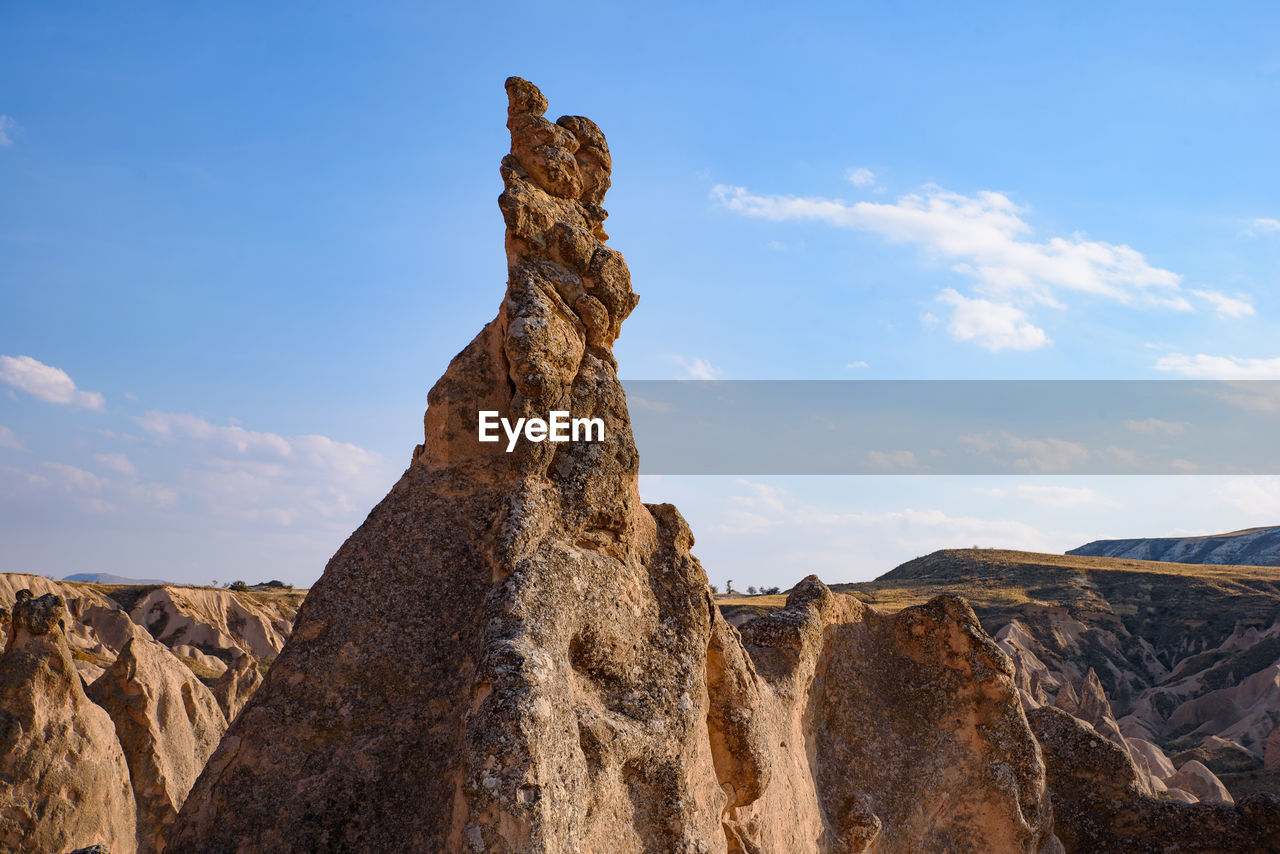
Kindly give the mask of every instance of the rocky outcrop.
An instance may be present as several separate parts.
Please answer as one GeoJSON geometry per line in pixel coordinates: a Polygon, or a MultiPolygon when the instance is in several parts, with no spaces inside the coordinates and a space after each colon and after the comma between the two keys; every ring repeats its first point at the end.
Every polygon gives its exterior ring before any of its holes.
{"type": "Polygon", "coordinates": [[[424,439],[398,483],[336,554],[298,614],[295,630],[258,690],[237,717],[189,796],[168,843],[173,850],[225,851],[660,852],[819,852],[975,849],[990,841],[1008,851],[1038,851],[1051,843],[1042,766],[1018,701],[1010,664],[962,603],[948,598],[890,617],[809,580],[794,591],[785,609],[735,630],[718,615],[686,521],[669,505],[640,503],[637,454],[611,347],[637,300],[622,255],[605,245],[603,198],[610,182],[611,155],[600,129],[583,117],[543,118],[548,102],[534,86],[515,77],[507,81],[511,151],[501,164],[509,282],[498,316],[455,358],[428,396],[424,439]],[[605,425],[600,441],[487,443],[477,441],[479,410],[493,410],[513,422],[561,410],[605,425]]]}
{"type": "Polygon", "coordinates": [[[51,593],[36,597],[24,589],[15,594],[6,648],[0,660],[0,850],[38,854],[63,851],[94,844],[104,844],[115,854],[135,852],[135,799],[129,784],[129,771],[109,715],[86,697],[65,633],[71,618],[61,597],[51,593]]]}
{"type": "Polygon", "coordinates": [[[168,646],[189,646],[227,662],[245,652],[259,659],[272,659],[279,653],[293,627],[292,620],[302,594],[248,595],[221,589],[165,585],[151,590],[134,604],[130,611],[131,618],[168,646]]]}
{"type": "Polygon", "coordinates": [[[926,604],[888,615],[829,590],[812,576],[794,588],[784,609],[741,626],[742,638],[767,687],[760,716],[772,724],[773,766],[788,769],[787,785],[771,786],[755,805],[729,813],[748,844],[729,851],[865,851],[888,852],[966,850],[974,846],[1001,851],[1039,851],[1050,842],[1050,812],[1044,797],[1044,769],[1021,708],[1010,660],[982,630],[970,608],[956,597],[940,597],[926,604]],[[794,833],[809,789],[817,797],[820,847],[794,833]],[[813,765],[795,767],[802,756],[813,765]]]}
{"type": "Polygon", "coordinates": [[[213,695],[167,648],[149,638],[137,638],[127,644],[104,674],[90,688],[87,695],[110,714],[127,761],[137,806],[137,833],[139,854],[157,854],[164,850],[167,833],[188,793],[226,729],[226,720],[213,695]]]}
{"type": "Polygon", "coordinates": [[[1126,753],[1084,722],[1059,709],[1046,707],[1029,711],[1028,718],[1042,748],[1055,820],[1054,829],[1067,853],[1116,854],[1168,851],[1193,852],[1280,851],[1280,799],[1272,794],[1254,794],[1233,806],[1207,803],[1179,803],[1177,798],[1150,798],[1126,753]]]}
{"type": "Polygon", "coordinates": [[[1280,526],[1248,529],[1224,534],[1192,537],[1144,538],[1094,541],[1066,553],[1071,555],[1094,556],[1195,564],[1271,566],[1280,565],[1280,526]]]}
{"type": "Polygon", "coordinates": [[[256,661],[249,654],[243,654],[228,666],[213,688],[213,693],[228,722],[233,721],[248,700],[261,684],[263,679],[256,661]]]}

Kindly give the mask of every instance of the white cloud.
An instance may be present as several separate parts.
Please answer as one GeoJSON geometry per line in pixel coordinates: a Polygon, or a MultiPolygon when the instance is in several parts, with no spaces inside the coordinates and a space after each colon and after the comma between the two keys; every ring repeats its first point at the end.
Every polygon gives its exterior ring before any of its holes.
{"type": "Polygon", "coordinates": [[[81,391],[66,372],[25,355],[16,357],[4,355],[0,357],[0,381],[46,402],[77,406],[94,410],[102,409],[105,402],[101,393],[81,391]]]}
{"type": "Polygon", "coordinates": [[[1116,501],[1101,495],[1091,488],[1038,485],[1022,485],[1017,488],[1017,498],[1045,506],[1064,508],[1076,508],[1092,506],[1118,506],[1116,501]]]}
{"type": "Polygon", "coordinates": [[[289,456],[293,450],[288,440],[274,434],[249,431],[236,425],[218,426],[198,416],[181,413],[162,412],[152,410],[134,419],[143,429],[165,440],[181,438],[193,439],[212,444],[239,454],[254,453],[283,456],[289,456]]]}
{"type": "Polygon", "coordinates": [[[1213,490],[1217,498],[1233,507],[1241,514],[1242,526],[1252,524],[1275,524],[1276,519],[1280,517],[1280,476],[1243,476],[1229,478],[1213,490]]]}
{"type": "Polygon", "coordinates": [[[1172,354],[1161,358],[1155,363],[1155,369],[1197,379],[1245,380],[1254,379],[1280,379],[1280,358],[1250,358],[1231,356],[1213,356],[1202,354],[1192,356],[1172,354]]]}
{"type": "Polygon", "coordinates": [[[1189,311],[1191,306],[1180,294],[1180,275],[1151,265],[1140,252],[1128,246],[1088,240],[1078,234],[1038,242],[1031,238],[1032,228],[1020,215],[1025,211],[1002,193],[984,190],[971,197],[930,185],[920,193],[903,196],[893,204],[784,196],[759,196],[741,187],[718,185],[711,190],[711,196],[733,212],[777,221],[808,220],[878,234],[890,243],[915,245],[931,253],[953,260],[953,270],[974,280],[987,294],[1016,295],[1050,305],[1060,305],[1053,291],[1059,289],[1107,297],[1125,304],[1147,304],[1189,311]]]}
{"type": "Polygon", "coordinates": [[[13,146],[13,136],[17,128],[16,122],[11,117],[6,114],[0,114],[0,148],[7,148],[13,146]]]}
{"type": "Polygon", "coordinates": [[[990,457],[1019,471],[1034,473],[1069,473],[1072,468],[1089,460],[1090,454],[1087,448],[1080,444],[1057,438],[1032,439],[1005,432],[997,434],[958,436],[958,442],[971,448],[973,452],[990,457]]]}
{"type": "Polygon", "coordinates": [[[203,502],[213,514],[243,521],[290,527],[298,522],[342,526],[384,492],[393,474],[389,462],[378,453],[316,434],[286,437],[271,433],[251,431],[236,424],[218,425],[191,414],[150,411],[134,420],[161,445],[177,447],[183,461],[179,478],[183,492],[203,502]]]}
{"type": "Polygon", "coordinates": [[[700,358],[687,359],[677,355],[673,355],[669,358],[681,365],[686,372],[688,379],[705,380],[714,380],[720,378],[723,372],[704,359],[700,358]]]}
{"type": "Polygon", "coordinates": [[[1043,330],[1031,323],[1026,313],[1012,305],[996,303],[985,299],[968,298],[948,287],[939,294],[938,301],[954,306],[948,330],[955,340],[972,342],[994,352],[1002,349],[1029,350],[1044,346],[1051,341],[1043,330]]]}
{"type": "Polygon", "coordinates": [[[1272,218],[1256,218],[1250,222],[1248,233],[1252,235],[1280,232],[1280,219],[1272,218]]]}
{"type": "Polygon", "coordinates": [[[1153,435],[1157,433],[1163,433],[1169,435],[1181,435],[1187,426],[1188,422],[1170,422],[1155,418],[1149,418],[1141,421],[1132,419],[1124,421],[1124,426],[1130,431],[1144,435],[1153,435]]]}
{"type": "Polygon", "coordinates": [[[1217,291],[1205,290],[1192,290],[1191,293],[1211,304],[1221,317],[1240,317],[1251,316],[1255,315],[1255,309],[1244,294],[1237,294],[1234,298],[1217,291]]]}
{"type": "Polygon", "coordinates": [[[10,428],[6,426],[0,426],[0,447],[6,448],[19,451],[25,451],[26,449],[18,439],[10,428]]]}
{"type": "Polygon", "coordinates": [[[136,468],[126,455],[119,453],[109,453],[107,454],[96,454],[95,459],[106,469],[128,476],[136,475],[136,468]]]}
{"type": "Polygon", "coordinates": [[[851,168],[845,172],[846,179],[856,186],[862,188],[874,186],[876,182],[876,177],[871,170],[864,168],[851,168]]]}
{"type": "Polygon", "coordinates": [[[871,366],[865,361],[860,360],[855,362],[848,363],[845,367],[852,370],[861,369],[867,369],[871,366]]]}

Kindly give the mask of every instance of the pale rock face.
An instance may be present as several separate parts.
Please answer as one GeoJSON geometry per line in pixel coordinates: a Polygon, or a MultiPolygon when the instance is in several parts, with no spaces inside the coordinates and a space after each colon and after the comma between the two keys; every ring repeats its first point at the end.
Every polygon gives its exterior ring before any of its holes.
{"type": "Polygon", "coordinates": [[[36,598],[27,590],[16,591],[6,648],[0,660],[0,850],[38,854],[66,851],[95,844],[106,845],[113,854],[135,853],[136,808],[126,761],[109,715],[86,696],[66,638],[66,630],[71,621],[63,598],[51,593],[36,598]]]}
{"type": "Polygon", "coordinates": [[[292,628],[292,603],[283,598],[276,608],[226,590],[169,586],[162,586],[152,590],[135,604],[130,613],[132,620],[145,627],[158,640],[170,647],[185,645],[207,650],[224,650],[230,659],[241,652],[249,652],[257,659],[272,658],[279,653],[292,628]]]}
{"type": "Polygon", "coordinates": [[[600,128],[582,117],[543,118],[547,101],[531,83],[507,80],[512,151],[501,164],[509,282],[498,315],[453,361],[428,396],[424,438],[399,482],[332,559],[297,616],[296,628],[259,689],[240,712],[189,796],[169,839],[171,850],[234,852],[388,851],[495,852],[897,852],[993,841],[1005,851],[1038,851],[1051,843],[1042,763],[1018,701],[1010,664],[963,604],[950,598],[888,617],[807,579],[785,609],[734,631],[714,607],[689,527],[673,506],[640,503],[637,453],[611,347],[637,301],[622,254],[605,245],[603,198],[610,182],[611,155],[600,128]],[[495,410],[510,420],[561,410],[604,420],[605,440],[589,444],[478,443],[478,410],[495,410]]]}
{"type": "Polygon", "coordinates": [[[164,646],[148,638],[128,642],[110,668],[89,688],[89,696],[110,714],[130,769],[138,813],[138,851],[142,854],[157,854],[164,850],[167,833],[189,791],[226,729],[226,721],[212,693],[164,646]]]}
{"type": "Polygon", "coordinates": [[[1201,803],[1222,804],[1231,804],[1235,801],[1220,781],[1206,766],[1196,760],[1189,760],[1182,765],[1175,774],[1164,780],[1166,787],[1180,789],[1191,794],[1201,803]]]}
{"type": "Polygon", "coordinates": [[[214,686],[213,693],[227,720],[232,722],[248,700],[261,685],[263,680],[256,661],[247,653],[234,660],[227,668],[214,686]]]}

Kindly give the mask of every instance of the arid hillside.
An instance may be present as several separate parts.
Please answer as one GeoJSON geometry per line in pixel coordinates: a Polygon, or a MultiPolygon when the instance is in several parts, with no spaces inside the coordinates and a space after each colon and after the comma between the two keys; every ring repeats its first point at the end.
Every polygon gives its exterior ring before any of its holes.
{"type": "MultiPolygon", "coordinates": [[[[1124,739],[1154,743],[1176,767],[1195,759],[1214,772],[1236,798],[1255,791],[1280,791],[1280,568],[1161,562],[1111,558],[968,549],[942,551],[908,562],[871,582],[832,586],[867,603],[892,610],[918,605],[943,592],[959,594],[971,604],[985,628],[1014,660],[1026,708],[1053,705],[1078,709],[1085,693],[1100,694],[1124,739]]],[[[775,607],[781,597],[721,598],[721,609],[732,623],[775,607]]]]}

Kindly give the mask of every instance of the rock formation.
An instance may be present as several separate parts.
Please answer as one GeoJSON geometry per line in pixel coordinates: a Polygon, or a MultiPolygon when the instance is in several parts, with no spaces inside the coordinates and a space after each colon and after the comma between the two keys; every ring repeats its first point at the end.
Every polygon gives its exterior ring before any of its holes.
{"type": "Polygon", "coordinates": [[[226,730],[226,720],[212,692],[163,646],[147,637],[130,640],[113,663],[88,691],[89,697],[105,709],[111,717],[128,765],[137,806],[138,853],[157,854],[164,850],[167,833],[194,782],[226,730]]]}
{"type": "Polygon", "coordinates": [[[228,722],[233,721],[248,700],[261,684],[263,680],[257,663],[251,655],[243,654],[228,666],[213,688],[213,693],[228,722]]]}
{"type": "Polygon", "coordinates": [[[27,589],[16,592],[7,643],[0,665],[0,850],[44,854],[104,843],[115,854],[132,854],[135,850],[135,799],[129,783],[129,771],[109,715],[86,696],[66,638],[66,628],[70,620],[64,599],[51,593],[35,598],[27,589]]]}
{"type": "Polygon", "coordinates": [[[1084,722],[1059,709],[1046,707],[1030,711],[1028,717],[1043,750],[1053,807],[1055,832],[1068,854],[1140,854],[1164,851],[1195,852],[1259,852],[1280,850],[1280,798],[1273,794],[1253,794],[1233,807],[1225,804],[1185,803],[1150,797],[1126,753],[1084,722]]]}
{"type": "Polygon", "coordinates": [[[199,851],[692,852],[805,852],[975,850],[989,839],[1006,851],[1039,851],[1052,844],[1041,759],[1018,702],[1011,665],[962,603],[948,598],[889,617],[810,580],[796,588],[784,610],[734,630],[716,610],[687,525],[672,505],[640,503],[638,460],[611,346],[637,301],[623,257],[605,244],[603,197],[610,184],[611,155],[599,127],[583,117],[543,118],[548,102],[531,83],[507,80],[511,152],[501,163],[509,282],[498,316],[455,358],[428,396],[424,439],[398,483],[333,558],[296,617],[296,628],[261,687],[236,718],[187,800],[168,843],[173,850],[199,851]],[[477,442],[478,410],[492,410],[511,420],[563,410],[604,421],[604,439],[592,442],[495,444],[477,442]]]}
{"type": "Polygon", "coordinates": [[[133,605],[130,615],[134,621],[147,628],[155,638],[169,646],[184,645],[221,657],[226,662],[246,651],[259,659],[272,659],[277,655],[292,629],[292,615],[297,606],[289,596],[253,597],[227,590],[167,585],[151,590],[133,605]]]}

